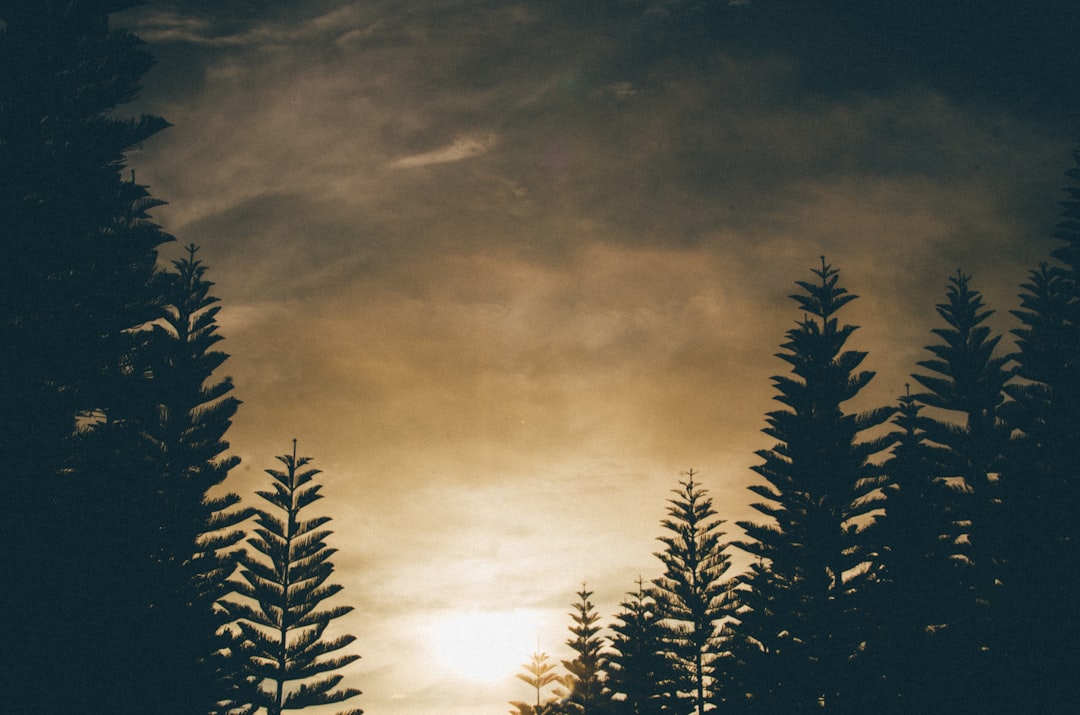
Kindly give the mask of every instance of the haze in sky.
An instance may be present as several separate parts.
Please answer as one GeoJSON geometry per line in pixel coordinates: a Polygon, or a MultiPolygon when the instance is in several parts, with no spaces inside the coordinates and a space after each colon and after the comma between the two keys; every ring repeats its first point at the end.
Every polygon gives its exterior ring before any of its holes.
{"type": "Polygon", "coordinates": [[[140,181],[169,203],[154,216],[182,245],[197,243],[222,302],[221,331],[242,407],[228,438],[241,461],[229,488],[249,494],[295,439],[323,472],[341,601],[357,607],[340,626],[358,637],[346,683],[364,691],[357,704],[372,715],[497,715],[531,694],[513,675],[536,648],[565,658],[569,606],[585,581],[606,623],[636,579],[659,574],[654,552],[668,492],[691,466],[728,522],[749,518],[755,451],[772,445],[760,432],[774,393],[769,378],[788,367],[772,355],[800,313],[787,297],[824,254],[859,300],[844,310],[847,321],[862,326],[849,343],[878,374],[864,400],[885,405],[901,394],[938,320],[934,308],[956,268],[972,274],[1004,331],[1025,273],[1049,255],[1063,177],[1078,135],[1080,11],[1074,3],[802,2],[389,0],[341,1],[202,0],[154,3],[119,17],[147,42],[158,60],[133,111],[153,111],[175,125],[129,157],[140,181]]]}

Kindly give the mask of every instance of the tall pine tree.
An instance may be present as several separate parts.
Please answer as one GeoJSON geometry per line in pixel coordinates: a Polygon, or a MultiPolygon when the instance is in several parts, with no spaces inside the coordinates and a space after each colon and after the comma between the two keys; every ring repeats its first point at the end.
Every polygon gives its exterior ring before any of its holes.
{"type": "Polygon", "coordinates": [[[923,407],[908,390],[902,397],[893,424],[898,428],[896,445],[884,468],[887,478],[885,512],[873,529],[873,539],[880,549],[880,567],[868,587],[871,591],[874,637],[864,656],[869,662],[862,676],[868,680],[867,692],[873,694],[864,706],[877,712],[946,712],[964,708],[955,695],[955,652],[946,646],[950,626],[958,620],[962,589],[960,576],[961,552],[958,506],[962,494],[942,476],[937,466],[943,462],[942,447],[927,442],[926,433],[930,419],[922,415],[923,407]]]}
{"type": "MultiPolygon", "coordinates": [[[[292,454],[278,457],[285,470],[268,469],[272,489],[256,492],[274,511],[257,510],[255,532],[247,541],[258,555],[243,553],[240,557],[242,582],[236,587],[243,600],[232,600],[226,604],[248,644],[247,671],[260,682],[257,705],[267,708],[268,715],[280,715],[285,711],[342,702],[361,693],[352,687],[336,689],[345,676],[334,672],[359,659],[357,654],[337,654],[356,639],[348,634],[332,638],[323,637],[331,622],[350,612],[353,607],[342,605],[319,609],[323,602],[343,590],[340,585],[326,583],[334,571],[330,558],[337,550],[326,546],[325,540],[333,532],[323,527],[331,520],[327,515],[308,519],[300,517],[306,508],[322,497],[319,484],[313,480],[321,471],[307,467],[311,458],[297,457],[295,439],[292,454]]],[[[351,709],[338,715],[361,715],[361,709],[351,709]]]]}
{"type": "Polygon", "coordinates": [[[935,409],[939,415],[925,421],[925,437],[939,448],[938,476],[948,478],[961,487],[962,500],[958,508],[957,529],[961,536],[964,588],[956,619],[943,634],[961,667],[955,678],[961,684],[954,688],[966,703],[994,709],[1002,702],[994,672],[1001,666],[1004,653],[992,607],[1000,596],[1000,557],[1006,534],[1000,525],[999,475],[1009,448],[1010,431],[1002,417],[1005,389],[1012,376],[1009,356],[996,353],[1000,337],[985,322],[993,314],[984,304],[980,293],[970,287],[970,277],[958,271],[949,281],[946,302],[937,305],[937,312],[947,325],[931,331],[941,340],[926,347],[933,357],[917,364],[929,373],[912,375],[926,390],[914,396],[922,404],[935,409]]]}
{"type": "Polygon", "coordinates": [[[219,603],[230,591],[230,578],[237,567],[236,545],[245,537],[239,526],[252,512],[239,507],[238,494],[216,492],[240,458],[223,455],[230,445],[224,438],[240,403],[232,394],[232,379],[215,375],[229,356],[215,347],[223,338],[217,331],[218,299],[210,294],[213,283],[206,279],[207,268],[197,257],[197,247],[191,244],[184,258],[173,262],[173,272],[163,275],[167,304],[146,345],[155,391],[146,420],[146,434],[153,446],[155,457],[154,478],[159,479],[163,510],[155,537],[156,560],[163,597],[172,601],[169,606],[158,608],[176,666],[164,689],[173,704],[188,702],[184,709],[191,712],[230,712],[245,680],[229,657],[232,651],[225,612],[219,603]],[[190,683],[185,689],[176,688],[175,682],[190,683]]]}
{"type": "Polygon", "coordinates": [[[1080,637],[1080,620],[1074,604],[1074,590],[1062,574],[1080,573],[1080,446],[1080,149],[1074,152],[1075,165],[1069,170],[1060,222],[1054,235],[1064,243],[1051,253],[1056,262],[1031,271],[1020,295],[1021,308],[1013,312],[1022,326],[1013,331],[1017,338],[1017,374],[1023,381],[1006,386],[1013,401],[1005,405],[1007,422],[1018,434],[1000,478],[1001,524],[1026,524],[1032,527],[1012,529],[1002,548],[1001,595],[995,616],[1007,647],[1005,666],[999,676],[1006,693],[1022,692],[1031,711],[1060,712],[1080,710],[1080,698],[1072,685],[1080,675],[1073,652],[1080,637]]]}
{"type": "Polygon", "coordinates": [[[669,499],[668,517],[660,522],[667,533],[658,538],[666,547],[655,555],[664,565],[664,573],[653,581],[651,592],[664,625],[665,650],[673,660],[679,679],[677,690],[686,703],[686,711],[700,715],[716,706],[723,697],[719,663],[724,656],[723,620],[729,613],[730,584],[726,576],[730,563],[721,529],[723,521],[718,519],[706,490],[694,481],[695,471],[689,470],[687,481],[680,481],[680,489],[672,490],[676,497],[669,499]]]}
{"type": "Polygon", "coordinates": [[[762,500],[752,506],[768,519],[764,523],[738,521],[749,538],[739,546],[757,559],[739,585],[739,603],[733,647],[737,660],[738,691],[746,698],[745,708],[762,712],[804,712],[822,707],[842,712],[861,697],[853,665],[864,646],[865,607],[860,591],[873,556],[861,528],[878,504],[874,496],[881,483],[881,468],[871,460],[889,446],[892,437],[864,437],[867,431],[884,423],[894,410],[880,407],[858,414],[844,408],[869,382],[875,373],[858,370],[867,353],[843,349],[857,326],[839,324],[837,313],[856,297],[840,286],[838,272],[823,261],[813,272],[817,280],[796,282],[803,291],[791,296],[805,315],[789,332],[778,356],[791,366],[793,375],[772,378],[784,408],[768,413],[765,433],[779,442],[771,449],[757,452],[764,462],[753,468],[766,482],[749,487],[762,500]]]}
{"type": "Polygon", "coordinates": [[[2,527],[6,600],[20,607],[4,609],[2,631],[14,657],[5,660],[5,706],[21,712],[146,712],[149,703],[138,698],[137,667],[158,655],[129,618],[154,580],[145,538],[152,535],[155,498],[147,474],[152,459],[130,414],[146,381],[132,352],[139,339],[133,332],[156,317],[162,301],[155,282],[157,247],[172,239],[149,221],[148,211],[156,205],[145,187],[123,177],[124,153],[168,125],[161,118],[120,119],[114,110],[137,95],[140,79],[153,62],[136,36],[109,28],[109,14],[137,3],[121,0],[83,0],[76,2],[13,0],[0,7],[0,148],[0,215],[4,220],[5,252],[0,268],[0,428],[8,456],[8,516],[2,527]],[[97,423],[94,429],[79,429],[86,421],[97,423]]]}
{"type": "Polygon", "coordinates": [[[563,660],[562,664],[567,673],[562,682],[567,692],[561,709],[569,715],[600,715],[607,712],[608,697],[605,690],[603,676],[603,657],[604,640],[600,635],[599,616],[591,599],[592,593],[583,585],[571,615],[573,622],[569,629],[573,636],[565,642],[575,654],[571,660],[563,660]]]}

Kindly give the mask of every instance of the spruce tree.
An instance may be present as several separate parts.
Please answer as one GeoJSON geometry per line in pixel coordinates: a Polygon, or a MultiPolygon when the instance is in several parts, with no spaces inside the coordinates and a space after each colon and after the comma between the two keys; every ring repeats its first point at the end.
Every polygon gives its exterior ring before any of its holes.
{"type": "Polygon", "coordinates": [[[668,517],[660,523],[668,533],[658,538],[666,547],[655,555],[664,565],[664,573],[652,582],[652,594],[665,630],[665,649],[672,659],[679,675],[677,690],[687,704],[687,711],[700,715],[715,706],[722,698],[719,663],[724,656],[723,620],[729,613],[730,584],[726,576],[730,563],[721,529],[723,521],[718,519],[706,490],[694,481],[695,472],[690,470],[686,481],[679,482],[681,488],[672,491],[676,496],[669,500],[668,517]]]}
{"type": "Polygon", "coordinates": [[[612,707],[616,715],[658,715],[675,712],[675,694],[676,676],[672,661],[665,650],[665,630],[660,621],[656,602],[644,586],[643,580],[638,578],[637,590],[628,594],[628,598],[624,600],[611,628],[614,633],[611,640],[612,653],[607,657],[607,685],[613,696],[612,707]]]}
{"type": "MultiPolygon", "coordinates": [[[[313,482],[320,470],[307,467],[312,458],[297,457],[295,439],[292,454],[276,457],[286,469],[267,469],[272,489],[256,492],[273,510],[256,509],[254,534],[246,540],[257,554],[241,553],[241,581],[235,590],[244,600],[230,600],[225,604],[247,642],[247,673],[259,680],[258,703],[271,715],[313,706],[343,702],[361,693],[352,687],[337,688],[344,676],[336,671],[360,658],[355,654],[336,654],[356,640],[352,634],[329,638],[324,635],[331,622],[350,612],[353,607],[342,605],[319,609],[323,602],[343,590],[340,585],[326,583],[334,571],[330,558],[337,550],[326,546],[325,539],[333,533],[324,528],[330,517],[301,518],[306,508],[322,497],[320,484],[313,482]]],[[[338,715],[360,715],[362,710],[352,709],[338,715]]]]}
{"type": "Polygon", "coordinates": [[[844,408],[872,379],[874,372],[858,370],[867,354],[843,348],[857,326],[839,324],[838,312],[856,297],[840,286],[838,271],[822,261],[813,281],[798,281],[801,292],[791,296],[805,315],[789,332],[778,356],[791,366],[793,375],[773,377],[783,409],[768,412],[765,433],[779,442],[771,449],[757,452],[764,462],[753,468],[766,482],[749,487],[762,501],[751,505],[768,519],[762,523],[739,521],[749,538],[739,546],[755,558],[747,575],[740,579],[733,645],[738,683],[732,687],[745,699],[744,708],[764,712],[802,712],[824,707],[832,711],[843,711],[860,698],[854,666],[864,645],[866,615],[861,591],[874,555],[862,530],[879,504],[875,495],[882,482],[881,468],[871,460],[891,443],[891,436],[864,438],[866,431],[884,424],[893,411],[887,407],[852,414],[844,408]]]}
{"type": "Polygon", "coordinates": [[[605,641],[600,635],[599,617],[594,605],[590,600],[592,593],[584,587],[577,594],[579,600],[573,605],[574,609],[570,614],[574,624],[568,627],[573,636],[565,642],[575,654],[572,660],[563,660],[562,665],[568,674],[561,679],[566,691],[562,709],[570,715],[598,715],[605,713],[608,699],[604,687],[603,669],[604,657],[602,653],[605,641]]]}

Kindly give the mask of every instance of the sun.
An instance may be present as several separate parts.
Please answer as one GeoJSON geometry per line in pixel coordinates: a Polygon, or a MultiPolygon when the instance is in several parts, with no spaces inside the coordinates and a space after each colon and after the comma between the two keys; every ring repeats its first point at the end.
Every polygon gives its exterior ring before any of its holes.
{"type": "Polygon", "coordinates": [[[478,610],[455,611],[439,616],[432,625],[429,643],[436,661],[457,676],[474,682],[491,683],[502,681],[517,672],[535,648],[540,625],[540,614],[523,609],[490,611],[478,610]]]}

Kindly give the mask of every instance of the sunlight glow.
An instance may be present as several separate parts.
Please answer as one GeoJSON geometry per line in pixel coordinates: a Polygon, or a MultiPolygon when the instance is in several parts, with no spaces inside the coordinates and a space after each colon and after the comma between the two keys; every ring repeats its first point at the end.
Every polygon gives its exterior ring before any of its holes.
{"type": "Polygon", "coordinates": [[[536,647],[537,636],[541,626],[539,613],[516,609],[507,611],[492,611],[474,610],[453,612],[440,616],[433,624],[429,642],[437,662],[455,675],[475,682],[492,683],[506,679],[516,673],[536,647]]]}

